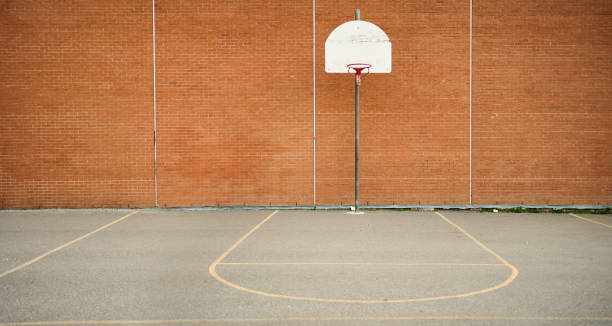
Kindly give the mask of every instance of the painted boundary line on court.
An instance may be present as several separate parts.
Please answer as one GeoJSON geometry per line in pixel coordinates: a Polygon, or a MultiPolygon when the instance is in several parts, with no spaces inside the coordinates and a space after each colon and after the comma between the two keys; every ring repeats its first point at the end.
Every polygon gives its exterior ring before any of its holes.
{"type": "Polygon", "coordinates": [[[601,222],[591,219],[584,217],[571,213],[569,213],[569,215],[585,221],[603,226],[608,228],[612,228],[612,225],[611,225],[601,222]]]}
{"type": "Polygon", "coordinates": [[[439,216],[446,222],[456,228],[470,239],[477,245],[492,255],[496,258],[503,264],[509,267],[513,270],[513,274],[518,274],[518,270],[514,266],[507,262],[507,261],[494,251],[486,246],[469,233],[439,212],[434,212],[439,216]]]}
{"type": "Polygon", "coordinates": [[[0,274],[0,278],[17,271],[30,265],[44,258],[73,244],[88,237],[113,225],[120,222],[125,219],[139,212],[140,211],[134,211],[115,220],[98,228],[97,229],[79,237],[60,246],[46,252],[24,263],[6,271],[0,274]]]}
{"type": "Polygon", "coordinates": [[[209,272],[214,276],[216,275],[215,270],[215,266],[225,258],[232,251],[237,247],[248,237],[258,229],[272,217],[279,212],[276,210],[268,215],[265,219],[260,222],[237,241],[227,250],[212,263],[209,267],[209,272]]]}
{"type": "Polygon", "coordinates": [[[483,264],[477,263],[473,264],[467,263],[404,263],[382,262],[229,262],[225,263],[221,262],[216,265],[366,265],[389,266],[455,266],[462,267],[460,266],[475,267],[492,267],[507,266],[503,264],[483,264]]]}
{"type": "MultiPolygon", "coordinates": [[[[518,275],[518,269],[507,261],[494,251],[486,246],[466,231],[439,212],[434,212],[446,222],[461,232],[478,246],[493,256],[500,261],[502,266],[508,267],[511,271],[510,276],[504,281],[494,286],[479,290],[470,292],[451,295],[402,299],[390,299],[378,300],[372,299],[368,300],[360,299],[341,299],[308,297],[304,297],[265,292],[245,287],[229,281],[218,275],[216,271],[216,266],[221,265],[223,260],[246,239],[274,216],[279,211],[276,210],[259,223],[244,235],[209,266],[209,272],[213,278],[226,285],[241,291],[264,296],[285,299],[320,302],[343,303],[399,303],[416,302],[433,301],[466,297],[490,292],[504,287],[510,284],[518,275]]],[[[255,262],[248,263],[252,265],[258,264],[255,262]]]]}
{"type": "Polygon", "coordinates": [[[0,322],[0,326],[59,326],[82,325],[136,325],[159,324],[192,324],[203,323],[210,324],[255,323],[286,322],[315,321],[426,321],[430,320],[447,321],[540,321],[612,321],[612,317],[559,316],[364,316],[360,317],[301,317],[267,318],[205,318],[183,319],[153,320],[86,320],[64,321],[40,321],[24,322],[4,323],[0,322]]]}

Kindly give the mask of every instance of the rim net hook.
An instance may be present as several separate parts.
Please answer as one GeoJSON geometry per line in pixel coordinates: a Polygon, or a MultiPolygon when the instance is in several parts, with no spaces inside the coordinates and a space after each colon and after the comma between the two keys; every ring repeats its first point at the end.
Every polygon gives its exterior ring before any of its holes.
{"type": "Polygon", "coordinates": [[[354,72],[355,74],[355,80],[357,85],[361,85],[361,75],[364,70],[366,70],[367,75],[370,71],[371,65],[369,64],[357,63],[355,64],[351,64],[347,65],[348,71],[349,73],[354,72]]]}

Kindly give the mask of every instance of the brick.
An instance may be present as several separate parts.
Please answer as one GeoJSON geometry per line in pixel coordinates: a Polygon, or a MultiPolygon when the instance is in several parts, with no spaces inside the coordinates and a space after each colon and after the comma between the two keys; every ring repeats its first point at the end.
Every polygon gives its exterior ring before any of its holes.
{"type": "MultiPolygon", "coordinates": [[[[156,0],[156,57],[158,200],[160,206],[220,206],[311,205],[322,205],[353,204],[354,148],[353,76],[324,73],[324,41],[337,25],[354,18],[354,10],[359,7],[362,18],[383,27],[393,42],[393,73],[364,76],[361,91],[361,203],[372,205],[399,204],[466,204],[470,202],[469,29],[469,1],[345,1],[317,0],[314,32],[311,1],[194,1],[156,0]],[[313,79],[313,32],[315,37],[315,94],[313,79]],[[313,120],[313,94],[316,98],[316,128],[313,120]],[[316,130],[316,156],[312,142],[316,130]]],[[[81,1],[9,1],[0,6],[0,208],[103,207],[155,206],[152,1],[81,1]]],[[[612,205],[612,21],[611,1],[581,0],[504,1],[482,0],[473,2],[472,190],[474,204],[612,205]]]]}

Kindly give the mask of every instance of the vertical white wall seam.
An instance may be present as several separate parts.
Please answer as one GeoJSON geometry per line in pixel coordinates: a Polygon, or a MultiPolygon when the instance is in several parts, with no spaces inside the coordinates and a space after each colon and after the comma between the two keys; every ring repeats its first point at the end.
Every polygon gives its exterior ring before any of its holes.
{"type": "Polygon", "coordinates": [[[154,178],[155,200],[155,207],[158,207],[158,192],[157,169],[157,141],[156,118],[156,56],[155,27],[155,0],[152,0],[152,20],[153,42],[153,95],[154,131],[153,144],[154,142],[154,178]]]}
{"type": "Polygon", "coordinates": [[[312,5],[312,16],[313,50],[313,69],[312,73],[313,77],[313,206],[317,206],[316,179],[316,32],[315,28],[316,12],[315,6],[316,4],[316,0],[313,0],[312,5]]]}
{"type": "Polygon", "coordinates": [[[473,0],[470,0],[470,36],[469,63],[470,67],[469,88],[469,139],[470,143],[469,156],[469,204],[472,205],[472,35],[473,37],[472,31],[473,9],[473,0]]]}

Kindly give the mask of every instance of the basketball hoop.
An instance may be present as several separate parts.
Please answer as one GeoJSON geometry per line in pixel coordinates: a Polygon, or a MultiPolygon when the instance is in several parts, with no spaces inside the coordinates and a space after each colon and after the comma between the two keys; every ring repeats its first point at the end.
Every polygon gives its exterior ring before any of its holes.
{"type": "Polygon", "coordinates": [[[357,63],[353,64],[348,64],[347,67],[349,73],[355,73],[355,80],[357,85],[361,85],[361,74],[363,70],[366,70],[365,74],[369,74],[371,66],[371,64],[357,63]]]}
{"type": "Polygon", "coordinates": [[[360,19],[360,9],[355,10],[355,20],[346,22],[338,26],[330,33],[325,42],[325,73],[355,73],[355,184],[355,212],[359,212],[359,90],[361,82],[361,73],[391,73],[391,43],[388,36],[381,28],[374,24],[360,19]]]}

